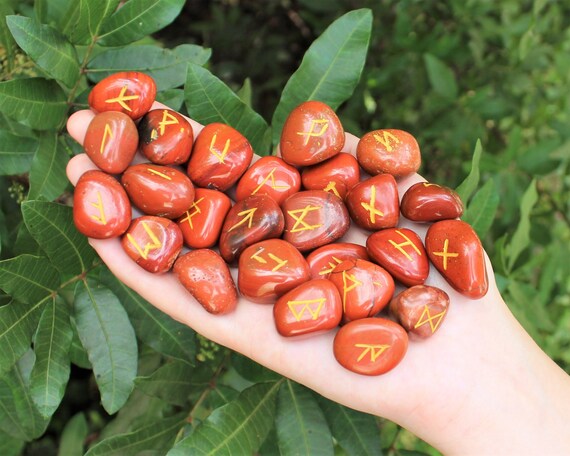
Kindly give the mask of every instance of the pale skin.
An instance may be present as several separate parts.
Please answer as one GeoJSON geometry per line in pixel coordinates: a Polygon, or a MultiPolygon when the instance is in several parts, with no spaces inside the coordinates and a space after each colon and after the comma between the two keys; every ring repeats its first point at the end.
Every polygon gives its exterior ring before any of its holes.
{"type": "MultiPolygon", "coordinates": [[[[217,316],[207,313],[180,284],[172,273],[154,275],[143,270],[125,254],[118,239],[102,240],[90,239],[90,243],[117,277],[159,309],[210,339],[245,355],[263,365],[316,391],[325,397],[355,409],[386,418],[403,426],[446,454],[477,455],[570,455],[570,377],[540,349],[512,315],[496,287],[492,267],[488,259],[486,264],[491,286],[486,296],[478,300],[471,300],[454,291],[433,267],[425,284],[439,287],[449,294],[451,302],[447,316],[434,336],[425,340],[411,340],[405,358],[393,371],[378,377],[361,376],[344,369],[334,358],[332,348],[335,331],[297,340],[280,336],[275,329],[271,306],[257,304],[241,298],[235,311],[229,315],[217,316]]],[[[83,110],[71,116],[66,127],[73,138],[81,144],[94,112],[83,110]]],[[[69,163],[66,174],[74,185],[84,172],[96,167],[85,154],[74,157],[69,163]]],[[[365,244],[368,233],[353,227],[341,241],[365,244]]],[[[414,183],[423,180],[418,174],[398,181],[400,196],[414,183]]],[[[355,154],[358,138],[347,133],[344,151],[355,154]]],[[[404,221],[399,225],[410,228],[424,238],[427,226],[404,221]]],[[[191,120],[195,138],[203,126],[191,120]]],[[[165,107],[155,102],[153,109],[165,107]]]]}

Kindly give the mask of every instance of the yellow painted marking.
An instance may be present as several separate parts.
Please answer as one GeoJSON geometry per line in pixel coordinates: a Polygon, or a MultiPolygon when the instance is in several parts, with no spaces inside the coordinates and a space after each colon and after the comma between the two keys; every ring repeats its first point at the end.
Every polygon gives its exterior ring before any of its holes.
{"type": "Polygon", "coordinates": [[[200,210],[199,203],[205,198],[203,197],[193,202],[192,206],[184,213],[186,213],[186,217],[184,219],[180,220],[180,224],[187,221],[191,229],[193,230],[193,226],[192,219],[197,214],[201,213],[201,208],[200,210]],[[190,210],[194,210],[191,213],[190,210]]]}
{"type": "Polygon", "coordinates": [[[389,132],[384,130],[381,135],[377,133],[374,133],[373,136],[376,140],[384,146],[388,152],[393,152],[393,144],[400,144],[401,142],[399,138],[393,134],[389,132]]]}
{"type": "Polygon", "coordinates": [[[437,314],[432,316],[430,312],[429,308],[426,304],[422,313],[420,317],[414,327],[416,329],[422,326],[427,323],[429,323],[432,333],[432,334],[436,331],[442,320],[447,310],[446,308],[441,312],[437,314]],[[436,323],[433,322],[437,319],[436,323]]]}
{"type": "Polygon", "coordinates": [[[99,191],[97,191],[97,202],[90,202],[90,206],[91,205],[99,210],[99,216],[94,215],[90,215],[91,218],[105,225],[107,224],[106,218],[103,205],[101,196],[99,191]]]}
{"type": "Polygon", "coordinates": [[[376,362],[377,358],[386,350],[391,347],[389,345],[371,344],[355,344],[355,347],[360,348],[365,348],[357,359],[357,362],[359,362],[368,354],[370,354],[370,358],[372,362],[376,362]]]}
{"type": "Polygon", "coordinates": [[[229,150],[230,144],[230,139],[228,138],[225,143],[224,147],[221,153],[221,154],[214,148],[217,138],[217,134],[214,134],[211,141],[209,149],[212,154],[217,157],[220,163],[224,163],[224,160],[229,150]]]}
{"type": "Polygon", "coordinates": [[[336,266],[342,262],[342,260],[337,258],[337,257],[332,256],[332,260],[334,261],[329,261],[328,264],[329,268],[327,269],[322,269],[319,273],[319,275],[323,275],[328,274],[332,272],[336,266]]]}
{"type": "Polygon", "coordinates": [[[151,168],[147,168],[147,172],[148,171],[153,174],[157,175],[163,178],[168,180],[172,180],[173,179],[169,176],[163,173],[151,168]]]}
{"type": "Polygon", "coordinates": [[[120,106],[124,109],[132,113],[132,109],[124,102],[127,101],[137,99],[139,98],[139,95],[132,95],[128,96],[124,94],[126,93],[128,87],[127,88],[127,85],[123,86],[118,97],[105,100],[106,103],[119,103],[120,106]]]}
{"type": "Polygon", "coordinates": [[[310,300],[288,301],[287,304],[294,316],[297,321],[301,321],[306,311],[310,313],[312,320],[316,320],[318,317],[327,298],[322,298],[314,299],[310,300]]]}
{"type": "Polygon", "coordinates": [[[439,185],[437,184],[424,182],[423,185],[425,187],[435,186],[439,187],[439,185]]]}
{"type": "Polygon", "coordinates": [[[299,209],[287,211],[289,215],[295,219],[295,223],[290,232],[293,233],[306,230],[313,230],[322,226],[322,224],[312,225],[307,224],[304,220],[308,212],[321,209],[321,206],[316,206],[306,205],[303,209],[299,209]],[[295,215],[299,213],[301,214],[299,216],[295,215]],[[300,224],[303,227],[299,227],[300,224]]]}
{"type": "Polygon", "coordinates": [[[432,251],[433,255],[439,256],[443,258],[443,268],[445,272],[447,270],[448,262],[448,258],[451,257],[457,257],[460,255],[457,253],[448,253],[449,240],[446,238],[444,242],[443,250],[440,252],[433,252],[432,251]]]}
{"type": "Polygon", "coordinates": [[[162,244],[150,227],[149,228],[145,221],[142,221],[141,223],[145,231],[153,243],[149,242],[145,245],[144,250],[143,250],[130,233],[127,233],[127,237],[129,241],[135,248],[143,259],[148,259],[148,253],[152,250],[162,247],[162,244]]]}
{"type": "Polygon", "coordinates": [[[363,285],[363,283],[357,279],[355,277],[353,274],[348,274],[345,269],[343,272],[342,270],[343,288],[343,296],[342,298],[343,310],[346,311],[345,304],[346,306],[346,301],[347,293],[358,287],[363,285]],[[351,282],[350,286],[348,286],[349,281],[351,282]]]}
{"type": "Polygon", "coordinates": [[[156,140],[159,136],[158,131],[156,129],[152,129],[150,137],[152,141],[156,140]]]}
{"type": "Polygon", "coordinates": [[[332,181],[330,181],[327,185],[327,186],[323,188],[323,191],[327,191],[327,192],[331,191],[337,196],[340,198],[341,197],[336,187],[336,182],[332,181]]]}
{"type": "Polygon", "coordinates": [[[271,188],[276,189],[287,189],[291,187],[288,185],[276,185],[274,174],[277,168],[278,167],[274,167],[257,187],[252,191],[252,195],[257,193],[266,183],[270,178],[271,182],[271,188]]]}
{"type": "Polygon", "coordinates": [[[113,138],[113,133],[109,124],[105,124],[104,132],[100,147],[100,153],[103,154],[105,146],[106,146],[108,140],[113,138]]]}
{"type": "Polygon", "coordinates": [[[421,256],[421,252],[417,246],[403,233],[399,230],[396,230],[396,234],[397,233],[405,239],[405,242],[398,244],[394,241],[389,239],[389,243],[397,249],[410,261],[412,261],[411,257],[406,250],[403,249],[403,247],[408,245],[412,246],[413,250],[415,250],[417,254],[421,256]]]}
{"type": "Polygon", "coordinates": [[[376,209],[375,205],[376,197],[376,187],[372,185],[371,191],[371,195],[369,203],[361,202],[362,207],[369,212],[370,219],[371,223],[376,223],[376,215],[383,217],[384,213],[377,209],[376,209]]]}
{"type": "Polygon", "coordinates": [[[228,232],[229,232],[247,222],[248,224],[248,228],[252,227],[254,213],[259,208],[255,207],[257,208],[248,209],[237,213],[238,216],[243,216],[243,218],[229,229],[228,232]]]}
{"type": "Polygon", "coordinates": [[[165,131],[165,127],[168,125],[175,125],[179,124],[179,120],[171,114],[167,110],[163,110],[163,114],[162,119],[159,123],[159,125],[160,135],[164,135],[165,131]]]}
{"type": "Polygon", "coordinates": [[[311,123],[310,128],[308,132],[297,132],[297,134],[305,136],[304,145],[307,145],[310,137],[318,137],[323,135],[327,130],[330,122],[326,119],[318,119],[316,120],[312,120],[311,123]],[[320,129],[317,131],[315,131],[315,127],[320,124],[320,129]]]}
{"type": "MultiPolygon", "coordinates": [[[[280,258],[276,255],[272,253],[268,253],[267,256],[277,264],[270,270],[273,272],[277,271],[288,263],[288,260],[284,260],[280,258]]],[[[269,262],[260,255],[265,249],[261,246],[250,258],[254,259],[262,264],[266,264],[269,262]]]]}

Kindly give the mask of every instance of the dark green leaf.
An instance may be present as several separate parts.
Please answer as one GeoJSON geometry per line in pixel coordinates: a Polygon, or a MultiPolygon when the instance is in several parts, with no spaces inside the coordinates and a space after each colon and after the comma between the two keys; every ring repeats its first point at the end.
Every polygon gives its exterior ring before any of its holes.
{"type": "Polygon", "coordinates": [[[31,138],[24,138],[14,135],[8,131],[0,130],[0,175],[11,175],[29,172],[33,157],[38,147],[38,140],[31,138]]]}
{"type": "Polygon", "coordinates": [[[454,73],[443,61],[431,54],[425,53],[423,57],[429,81],[434,91],[443,97],[452,100],[458,97],[458,89],[454,73]]]}
{"type": "Polygon", "coordinates": [[[265,135],[268,128],[267,124],[263,118],[241,101],[239,97],[224,83],[206,69],[189,62],[185,91],[185,97],[186,107],[190,117],[205,125],[215,122],[220,122],[228,124],[244,135],[251,144],[256,153],[265,155],[270,145],[266,139],[265,135]]]}
{"type": "Polygon", "coordinates": [[[73,335],[72,341],[69,352],[69,356],[72,363],[81,368],[91,370],[93,369],[88,357],[87,351],[85,349],[82,344],[77,331],[77,327],[72,319],[71,324],[73,335]]]}
{"type": "Polygon", "coordinates": [[[282,385],[278,395],[276,417],[275,421],[280,453],[284,455],[296,455],[300,454],[315,455],[328,455],[333,454],[332,437],[323,413],[310,391],[306,388],[287,379],[282,385]]]}
{"type": "Polygon", "coordinates": [[[137,377],[135,380],[135,386],[147,394],[156,397],[160,398],[171,404],[183,406],[188,400],[188,398],[195,385],[192,381],[193,373],[193,368],[185,362],[176,360],[168,363],[156,370],[152,375],[145,377],[137,377]]]}
{"type": "Polygon", "coordinates": [[[132,391],[137,370],[137,344],[134,332],[127,315],[116,296],[108,289],[92,281],[88,280],[78,285],[75,301],[75,321],[82,344],[88,353],[100,392],[103,406],[109,414],[113,414],[123,406],[132,391]]]}
{"type": "Polygon", "coordinates": [[[180,111],[181,108],[184,102],[184,89],[169,89],[157,93],[156,100],[161,103],[176,111],[180,111]]]}
{"type": "Polygon", "coordinates": [[[21,456],[23,448],[25,444],[23,440],[15,438],[8,434],[4,432],[0,431],[0,454],[3,456],[21,456]]]}
{"type": "Polygon", "coordinates": [[[98,35],[104,22],[118,7],[120,0],[97,0],[97,3],[90,0],[79,0],[74,26],[70,34],[70,40],[77,44],[87,44],[94,40],[98,35]]]}
{"type": "Polygon", "coordinates": [[[243,391],[237,399],[216,410],[187,437],[182,440],[172,449],[168,452],[168,456],[176,456],[216,454],[240,455],[251,454],[257,450],[272,427],[275,413],[275,396],[282,382],[257,384],[243,391]]]}
{"type": "Polygon", "coordinates": [[[80,412],[73,416],[66,424],[61,435],[58,451],[58,456],[84,456],[84,443],[88,435],[89,430],[87,422],[83,413],[80,412]]]}
{"type": "Polygon", "coordinates": [[[98,43],[104,46],[119,46],[133,42],[157,31],[163,28],[172,22],[179,14],[186,0],[129,0],[111,16],[104,22],[98,43]]]}
{"type": "Polygon", "coordinates": [[[482,150],[481,140],[477,140],[473,155],[471,169],[468,175],[460,185],[456,189],[456,191],[459,195],[464,204],[466,206],[469,199],[475,191],[479,183],[480,176],[479,163],[481,158],[482,150]]]}
{"type": "Polygon", "coordinates": [[[14,14],[13,9],[4,1],[0,1],[0,46],[3,47],[6,53],[7,67],[9,71],[13,68],[14,62],[14,52],[15,42],[8,28],[6,21],[6,17],[14,14]]]}
{"type": "Polygon", "coordinates": [[[20,223],[16,237],[15,245],[14,243],[13,247],[13,251],[15,255],[25,254],[29,254],[37,256],[44,256],[44,252],[39,246],[39,245],[31,235],[25,223],[20,223]]]}
{"type": "Polygon", "coordinates": [[[18,137],[32,138],[36,137],[34,131],[30,128],[12,119],[7,116],[0,110],[0,129],[4,130],[18,137]]]}
{"type": "Polygon", "coordinates": [[[495,187],[494,181],[491,179],[486,182],[482,188],[475,193],[462,219],[471,225],[480,238],[484,238],[492,224],[496,214],[500,200],[499,195],[495,187]]]}
{"type": "Polygon", "coordinates": [[[66,176],[66,167],[69,157],[59,141],[59,135],[55,132],[44,132],[40,137],[39,145],[31,165],[30,176],[30,188],[28,196],[29,199],[37,199],[41,197],[51,201],[60,196],[68,185],[68,180],[66,176]]]}
{"type": "Polygon", "coordinates": [[[35,19],[40,23],[46,23],[48,19],[47,17],[48,7],[48,0],[34,0],[34,7],[35,19]]]}
{"type": "Polygon", "coordinates": [[[73,87],[79,78],[79,65],[75,49],[72,44],[68,42],[62,34],[51,26],[41,24],[33,19],[22,16],[8,16],[7,23],[13,36],[20,47],[50,76],[60,81],[69,88],[73,87]]]}
{"type": "Polygon", "coordinates": [[[242,86],[236,93],[243,103],[250,107],[252,106],[252,91],[251,80],[250,78],[246,78],[242,86]]]}
{"type": "Polygon", "coordinates": [[[272,370],[268,369],[247,357],[236,352],[233,352],[231,356],[231,361],[232,365],[240,375],[247,380],[255,383],[280,380],[281,376],[272,370]]]}
{"type": "Polygon", "coordinates": [[[370,9],[359,9],[345,14],[330,25],[319,38],[315,40],[305,54],[300,66],[288,81],[282,93],[281,98],[272,119],[273,140],[274,146],[279,143],[282,127],[291,110],[304,101],[313,100],[320,100],[335,109],[351,96],[360,78],[364,66],[370,38],[372,23],[372,15],[370,9]]]}
{"type": "Polygon", "coordinates": [[[34,305],[54,293],[60,283],[60,277],[58,273],[46,258],[29,255],[22,255],[6,260],[0,262],[0,288],[17,300],[25,303],[34,305]]]}
{"type": "Polygon", "coordinates": [[[59,85],[54,81],[41,78],[28,78],[26,79],[14,79],[0,83],[0,110],[6,115],[32,128],[40,130],[50,130],[59,126],[63,123],[68,107],[65,94],[59,85]]]}

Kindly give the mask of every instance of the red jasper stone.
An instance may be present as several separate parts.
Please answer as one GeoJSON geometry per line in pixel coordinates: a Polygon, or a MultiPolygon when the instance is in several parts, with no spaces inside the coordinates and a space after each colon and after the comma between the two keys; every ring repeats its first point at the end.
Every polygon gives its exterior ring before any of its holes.
{"type": "Polygon", "coordinates": [[[149,111],[155,99],[157,89],[154,80],[149,76],[143,73],[137,72],[119,72],[105,78],[95,85],[89,94],[88,101],[90,107],[96,112],[115,111],[123,112],[135,120],[141,117],[149,111]]]}
{"type": "Polygon", "coordinates": [[[186,289],[210,314],[226,314],[234,310],[237,304],[238,298],[236,287],[227,265],[217,253],[209,249],[201,249],[191,251],[179,257],[175,264],[173,269],[179,280],[186,289]]]}
{"type": "Polygon", "coordinates": [[[98,170],[91,170],[84,173],[79,179],[76,186],[74,195],[73,216],[75,225],[80,232],[86,236],[99,239],[111,238],[122,235],[129,227],[131,220],[131,206],[127,195],[120,183],[111,176],[98,170]]]}
{"type": "Polygon", "coordinates": [[[391,174],[396,177],[402,177],[417,172],[421,164],[421,153],[416,139],[410,134],[402,130],[390,129],[382,129],[369,132],[362,137],[359,142],[357,148],[357,158],[359,163],[366,172],[372,175],[383,173],[391,174]]]}
{"type": "Polygon", "coordinates": [[[390,301],[394,293],[395,285],[392,276],[383,268],[369,261],[358,259],[349,259],[340,263],[329,276],[329,280],[336,286],[340,293],[343,307],[343,323],[373,316],[382,310],[390,301]]]}
{"type": "Polygon", "coordinates": [[[346,204],[352,219],[361,227],[368,230],[376,230],[395,227],[399,220],[399,198],[397,185],[393,176],[388,174],[379,174],[363,181],[352,188],[348,193],[346,197],[346,204]]]}
{"type": "Polygon", "coordinates": [[[122,245],[127,254],[140,266],[149,272],[158,273],[163,273],[169,271],[178,256],[182,248],[183,242],[182,235],[176,224],[172,221],[163,217],[147,216],[143,216],[133,220],[129,228],[122,239],[122,245]]]}
{"type": "Polygon", "coordinates": [[[350,259],[361,259],[368,260],[368,255],[365,246],[352,243],[331,243],[318,248],[311,252],[306,258],[311,271],[311,275],[313,279],[320,278],[328,278],[330,274],[336,266],[345,260],[350,259]]]}
{"type": "Polygon", "coordinates": [[[135,155],[138,145],[139,138],[136,126],[130,117],[120,112],[104,112],[95,116],[90,123],[87,129],[84,141],[84,150],[94,164],[104,171],[111,174],[117,174],[122,172],[129,166],[135,155]]]}
{"type": "Polygon", "coordinates": [[[333,329],[340,323],[342,316],[342,309],[341,298],[335,284],[325,279],[314,279],[300,285],[279,298],[273,307],[276,328],[280,335],[287,337],[326,331],[333,329]]]}
{"type": "Polygon", "coordinates": [[[408,337],[406,331],[398,324],[390,320],[379,318],[367,318],[353,321],[341,327],[334,339],[333,346],[333,353],[338,362],[347,369],[358,374],[374,376],[386,373],[398,365],[406,354],[408,343],[408,337]]]}
{"type": "Polygon", "coordinates": [[[231,263],[239,258],[244,249],[257,242],[267,239],[280,237],[284,227],[284,216],[279,206],[271,197],[264,195],[253,195],[236,203],[227,214],[219,241],[219,248],[220,254],[226,262],[231,263]]]}
{"type": "Polygon", "coordinates": [[[213,123],[205,126],[196,139],[191,157],[188,164],[188,175],[197,186],[224,191],[236,183],[249,166],[253,156],[253,150],[250,144],[242,134],[228,125],[220,123],[213,123]]]}
{"type": "Polygon", "coordinates": [[[299,191],[301,184],[301,178],[298,170],[294,167],[284,162],[281,158],[272,156],[265,156],[256,161],[243,175],[239,181],[236,188],[236,200],[239,201],[251,195],[262,194],[270,196],[280,205],[289,196],[299,191]]]}
{"type": "Polygon", "coordinates": [[[366,244],[368,253],[371,259],[390,272],[398,281],[407,286],[423,284],[429,275],[429,263],[427,255],[420,237],[410,229],[402,228],[392,228],[376,232],[369,236],[366,244]]]}
{"type": "Polygon", "coordinates": [[[488,282],[484,251],[478,236],[469,224],[460,220],[444,220],[433,223],[428,230],[426,237],[426,247],[430,260],[453,288],[459,292],[473,299],[478,299],[484,296],[488,289],[488,282]]]}
{"type": "Polygon", "coordinates": [[[458,194],[451,188],[430,183],[424,182],[413,184],[404,194],[401,203],[401,211],[404,216],[410,220],[421,222],[432,222],[440,220],[459,218],[463,213],[463,204],[458,194]]]}
{"type": "Polygon", "coordinates": [[[390,311],[398,320],[401,325],[409,332],[422,338],[426,338],[432,336],[440,327],[447,313],[450,300],[446,292],[438,288],[424,285],[418,285],[409,288],[398,294],[390,303],[390,311]]]}
{"type": "Polygon", "coordinates": [[[190,207],[177,221],[177,223],[182,232],[185,244],[189,247],[194,249],[207,248],[214,246],[219,238],[224,220],[231,207],[231,200],[227,195],[219,191],[210,189],[196,188],[194,200],[190,207]]]}
{"type": "Polygon", "coordinates": [[[178,218],[193,204],[195,192],[193,184],[185,174],[175,168],[146,163],[130,166],[122,176],[121,181],[133,204],[146,214],[170,218],[178,218]]]}
{"type": "Polygon", "coordinates": [[[359,165],[355,157],[348,153],[342,152],[323,162],[304,169],[301,175],[303,187],[308,190],[322,190],[334,193],[337,196],[344,199],[348,191],[360,182],[360,170],[359,165]]]}
{"type": "Polygon", "coordinates": [[[239,259],[238,276],[238,287],[241,293],[252,301],[263,303],[272,303],[280,296],[310,279],[310,272],[309,267],[305,259],[297,249],[287,242],[280,239],[271,239],[262,241],[250,246],[243,251],[239,259]]]}
{"type": "Polygon", "coordinates": [[[319,163],[339,153],[344,145],[345,139],[343,127],[335,112],[327,105],[318,101],[307,101],[293,109],[284,123],[280,143],[280,150],[282,158],[288,163],[295,166],[306,166],[319,163]]]}
{"type": "Polygon", "coordinates": [[[310,250],[335,241],[344,235],[350,226],[350,220],[346,207],[340,198],[328,192],[316,190],[298,192],[291,196],[283,203],[282,207],[285,218],[285,227],[283,238],[302,252],[310,250]]]}
{"type": "Polygon", "coordinates": [[[141,151],[146,158],[154,163],[164,165],[175,165],[185,163],[188,159],[190,155],[193,143],[193,131],[189,122],[181,115],[174,111],[167,109],[156,109],[148,112],[139,122],[138,127],[140,141],[141,151]]]}

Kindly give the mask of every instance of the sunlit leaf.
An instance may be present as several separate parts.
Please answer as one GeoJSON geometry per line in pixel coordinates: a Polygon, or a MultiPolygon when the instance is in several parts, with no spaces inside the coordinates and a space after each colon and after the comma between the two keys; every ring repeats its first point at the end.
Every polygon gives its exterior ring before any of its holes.
{"type": "Polygon", "coordinates": [[[423,57],[429,81],[434,91],[443,97],[451,100],[457,98],[458,92],[458,87],[453,70],[441,60],[432,54],[426,53],[423,57]]]}
{"type": "Polygon", "coordinates": [[[162,366],[149,376],[145,377],[137,377],[135,381],[135,386],[149,395],[161,398],[167,402],[176,405],[184,405],[188,400],[190,394],[195,386],[193,382],[193,368],[188,364],[182,361],[173,361],[162,366]]]}
{"type": "Polygon", "coordinates": [[[81,412],[73,416],[66,424],[61,434],[58,451],[58,456],[84,456],[84,443],[88,435],[89,430],[87,422],[83,413],[81,412]]]}
{"type": "Polygon", "coordinates": [[[481,157],[482,152],[482,148],[481,141],[477,140],[472,159],[471,169],[468,175],[460,185],[456,189],[456,191],[465,205],[469,199],[475,191],[479,183],[480,176],[479,165],[481,157]]]}
{"type": "Polygon", "coordinates": [[[66,176],[66,166],[69,159],[67,154],[58,139],[59,137],[56,132],[44,132],[40,137],[39,145],[31,165],[30,176],[30,188],[28,196],[29,199],[37,199],[42,197],[50,201],[55,199],[60,196],[68,185],[68,180],[66,176]]]}
{"type": "Polygon", "coordinates": [[[15,135],[7,131],[0,130],[0,175],[11,175],[29,172],[33,157],[38,147],[38,141],[33,138],[24,138],[15,135]]]}
{"type": "Polygon", "coordinates": [[[491,226],[495,217],[499,205],[500,199],[493,180],[489,179],[481,189],[476,192],[468,206],[466,211],[462,219],[466,222],[470,224],[477,233],[480,238],[484,238],[491,226]]]}

